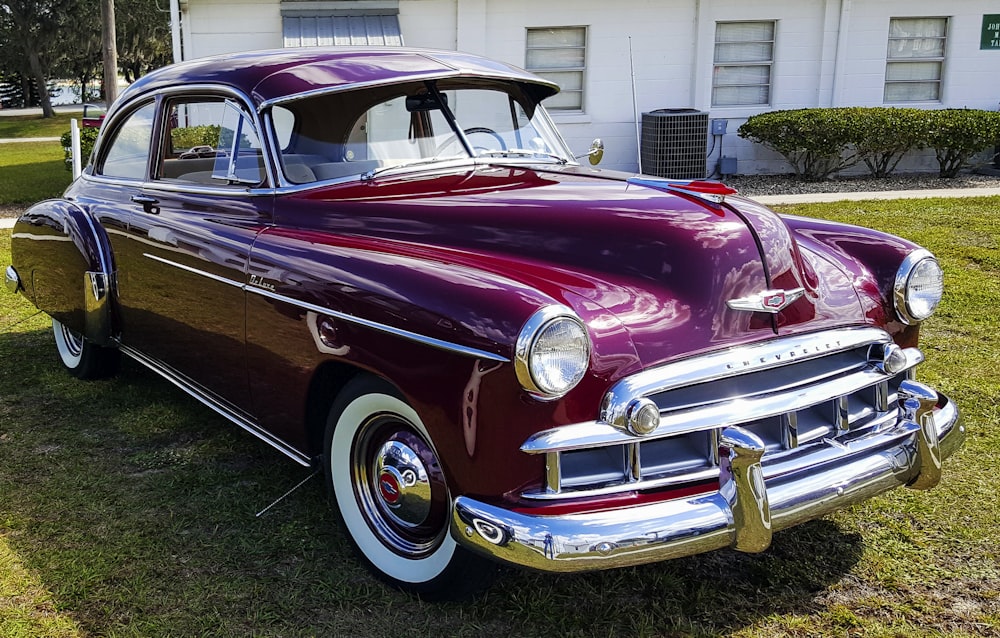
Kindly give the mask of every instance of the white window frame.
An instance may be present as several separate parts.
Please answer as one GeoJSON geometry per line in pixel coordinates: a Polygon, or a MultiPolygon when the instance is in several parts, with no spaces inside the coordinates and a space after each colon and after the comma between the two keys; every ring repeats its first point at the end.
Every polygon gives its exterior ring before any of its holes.
{"type": "Polygon", "coordinates": [[[884,103],[892,104],[928,102],[938,103],[942,102],[944,70],[947,51],[950,22],[949,18],[945,16],[915,16],[890,18],[887,42],[886,69],[883,98],[884,103]],[[894,21],[915,21],[924,20],[940,20],[944,22],[943,36],[930,36],[918,35],[902,37],[894,37],[892,28],[894,21]],[[894,43],[935,39],[941,41],[940,51],[942,55],[932,55],[922,56],[914,55],[899,57],[894,57],[894,43]],[[890,80],[890,70],[893,66],[922,63],[937,63],[937,78],[914,78],[903,80],[890,80]],[[910,99],[889,99],[890,86],[917,84],[937,84],[936,96],[910,99]]]}
{"type": "Polygon", "coordinates": [[[713,50],[713,71],[711,101],[712,107],[731,108],[770,106],[773,100],[774,78],[773,74],[778,24],[778,20],[736,20],[732,21],[717,21],[715,31],[713,50]],[[727,44],[765,44],[770,45],[770,60],[720,61],[718,53],[721,45],[727,44]],[[720,28],[724,25],[733,25],[736,24],[771,24],[771,38],[767,40],[720,41],[720,28]],[[767,82],[751,84],[719,84],[720,70],[739,67],[765,67],[767,71],[767,82]],[[740,86],[766,87],[767,97],[765,101],[752,103],[720,101],[717,97],[717,90],[725,88],[738,87],[740,86]]]}
{"type": "Polygon", "coordinates": [[[549,74],[579,73],[580,89],[566,89],[561,87],[560,93],[579,93],[578,106],[556,106],[546,103],[546,109],[556,114],[577,114],[585,112],[587,51],[589,36],[588,26],[580,25],[564,26],[527,27],[525,34],[525,68],[533,73],[555,82],[549,74]],[[536,65],[531,64],[530,60],[532,51],[543,51],[550,50],[555,51],[568,49],[578,50],[582,52],[582,58],[583,62],[581,66],[571,67],[536,65]],[[545,31],[549,30],[577,30],[582,32],[583,38],[583,45],[561,45],[531,46],[530,32],[545,31]]]}

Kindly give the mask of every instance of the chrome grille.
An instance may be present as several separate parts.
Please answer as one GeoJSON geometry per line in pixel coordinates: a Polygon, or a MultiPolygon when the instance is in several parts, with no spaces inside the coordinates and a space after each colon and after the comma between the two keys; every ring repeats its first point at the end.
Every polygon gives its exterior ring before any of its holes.
{"type": "Polygon", "coordinates": [[[881,353],[891,341],[888,334],[876,328],[854,328],[781,339],[744,348],[715,353],[650,370],[618,383],[608,394],[600,421],[560,427],[534,436],[521,447],[525,452],[546,455],[547,469],[544,489],[523,494],[526,498],[559,499],[676,486],[713,480],[718,477],[720,431],[735,424],[755,434],[765,444],[764,469],[786,466],[785,460],[806,456],[818,446],[831,447],[894,426],[898,420],[897,389],[923,357],[917,349],[906,349],[906,367],[892,375],[883,371],[881,353]],[[660,425],[651,435],[640,437],[630,434],[616,418],[625,402],[640,397],[651,399],[660,410],[660,425]]]}

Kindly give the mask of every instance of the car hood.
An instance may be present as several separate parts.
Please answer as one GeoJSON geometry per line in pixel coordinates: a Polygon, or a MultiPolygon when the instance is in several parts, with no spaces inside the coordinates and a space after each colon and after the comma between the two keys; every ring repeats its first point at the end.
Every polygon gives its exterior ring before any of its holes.
{"type": "Polygon", "coordinates": [[[422,257],[487,271],[528,285],[575,310],[595,332],[627,331],[640,366],[646,367],[707,350],[847,323],[866,323],[865,308],[850,279],[832,256],[800,247],[786,223],[773,212],[745,198],[730,196],[720,205],[692,195],[675,193],[655,182],[578,167],[546,169],[490,165],[459,172],[429,173],[317,188],[293,195],[294,204],[281,208],[281,225],[304,225],[379,239],[381,250],[418,250],[422,257]],[[784,293],[787,306],[776,313],[733,308],[729,301],[759,299],[767,291],[777,291],[769,298],[778,303],[784,293]]]}

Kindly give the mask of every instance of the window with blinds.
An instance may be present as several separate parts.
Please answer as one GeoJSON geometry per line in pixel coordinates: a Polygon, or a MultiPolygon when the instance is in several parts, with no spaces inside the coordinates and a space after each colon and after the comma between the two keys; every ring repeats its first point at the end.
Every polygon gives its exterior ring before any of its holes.
{"type": "Polygon", "coordinates": [[[716,22],[712,95],[712,106],[753,106],[770,104],[775,37],[775,21],[755,21],[751,22],[716,22]]]}
{"type": "Polygon", "coordinates": [[[929,101],[941,101],[942,72],[945,58],[948,18],[891,18],[889,30],[884,95],[884,102],[891,103],[929,101]]]}
{"type": "Polygon", "coordinates": [[[584,77],[586,66],[587,27],[551,27],[549,28],[527,28],[526,41],[526,69],[559,85],[561,89],[560,93],[547,99],[545,103],[546,108],[553,111],[584,111],[584,77]]]}

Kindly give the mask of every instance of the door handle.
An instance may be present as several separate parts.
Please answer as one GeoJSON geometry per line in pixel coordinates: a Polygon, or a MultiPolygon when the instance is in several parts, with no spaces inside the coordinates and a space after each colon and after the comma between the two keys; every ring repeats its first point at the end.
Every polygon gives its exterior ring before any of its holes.
{"type": "Polygon", "coordinates": [[[144,211],[151,214],[159,214],[159,209],[157,205],[159,200],[151,196],[135,194],[130,197],[132,202],[139,204],[143,207],[144,211]]]}

